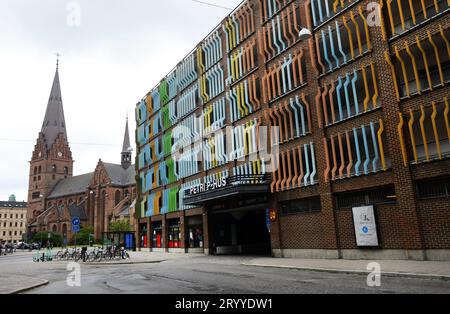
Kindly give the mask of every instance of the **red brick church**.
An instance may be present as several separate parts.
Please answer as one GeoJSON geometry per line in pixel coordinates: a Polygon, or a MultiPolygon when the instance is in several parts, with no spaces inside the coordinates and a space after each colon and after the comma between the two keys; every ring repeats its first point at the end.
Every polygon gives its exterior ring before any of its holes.
{"type": "Polygon", "coordinates": [[[107,163],[99,160],[94,172],[73,176],[73,166],[74,162],[68,140],[63,107],[58,67],[57,67],[41,131],[34,149],[30,163],[30,168],[28,202],[28,224],[30,236],[39,231],[52,231],[60,234],[69,241],[72,237],[72,229],[71,222],[74,217],[80,218],[82,225],[94,226],[95,239],[101,239],[102,233],[107,231],[110,223],[119,219],[128,220],[134,231],[134,207],[136,194],[135,181],[135,168],[132,164],[132,150],[129,137],[128,119],[126,123],[120,164],[107,163]]]}

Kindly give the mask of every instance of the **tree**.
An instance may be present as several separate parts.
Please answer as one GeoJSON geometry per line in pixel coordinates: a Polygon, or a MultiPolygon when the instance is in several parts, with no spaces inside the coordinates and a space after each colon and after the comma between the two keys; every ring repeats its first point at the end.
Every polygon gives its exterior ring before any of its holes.
{"type": "Polygon", "coordinates": [[[118,221],[110,223],[109,227],[109,231],[112,232],[127,232],[131,231],[131,227],[128,221],[127,221],[122,220],[118,221]]]}
{"type": "Polygon", "coordinates": [[[38,233],[36,233],[33,237],[33,242],[42,244],[42,246],[46,246],[48,240],[49,240],[51,245],[55,247],[56,246],[61,246],[62,244],[62,236],[59,234],[52,232],[42,231],[38,233]],[[50,234],[50,240],[48,236],[48,235],[50,234]]]}
{"type": "Polygon", "coordinates": [[[90,243],[90,239],[91,241],[95,240],[89,236],[94,233],[94,228],[91,226],[81,226],[80,232],[77,233],[73,235],[72,239],[72,243],[75,243],[75,239],[77,245],[89,245],[90,243]]]}

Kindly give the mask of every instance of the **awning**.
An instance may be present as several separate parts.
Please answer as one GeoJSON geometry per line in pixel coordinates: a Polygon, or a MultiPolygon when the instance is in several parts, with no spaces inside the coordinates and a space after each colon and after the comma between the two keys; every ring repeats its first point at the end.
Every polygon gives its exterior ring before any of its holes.
{"type": "MultiPolygon", "coordinates": [[[[269,188],[270,176],[266,174],[264,175],[240,175],[226,178],[226,184],[222,184],[220,188],[208,188],[207,184],[202,184],[200,187],[196,186],[185,191],[185,196],[183,201],[185,205],[189,205],[200,206],[215,201],[232,197],[238,197],[252,194],[269,193],[269,188]]],[[[209,184],[210,187],[213,184],[209,184]]]]}

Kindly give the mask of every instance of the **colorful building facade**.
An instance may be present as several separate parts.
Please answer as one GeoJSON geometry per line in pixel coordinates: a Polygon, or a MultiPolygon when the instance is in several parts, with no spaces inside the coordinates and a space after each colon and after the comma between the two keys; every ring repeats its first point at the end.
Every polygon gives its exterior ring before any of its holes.
{"type": "Polygon", "coordinates": [[[137,141],[136,173],[140,246],[156,251],[202,252],[215,254],[264,252],[286,257],[367,258],[450,260],[450,125],[449,121],[450,75],[450,1],[419,1],[249,0],[241,4],[136,105],[137,141]],[[301,39],[298,35],[304,26],[312,32],[311,38],[301,39]]]}

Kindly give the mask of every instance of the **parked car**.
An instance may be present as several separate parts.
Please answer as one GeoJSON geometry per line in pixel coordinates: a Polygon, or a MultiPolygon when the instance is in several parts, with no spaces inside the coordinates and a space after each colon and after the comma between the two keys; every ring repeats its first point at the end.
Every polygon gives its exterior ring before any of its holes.
{"type": "Polygon", "coordinates": [[[26,250],[30,248],[30,245],[24,242],[19,242],[17,245],[17,249],[22,250],[26,250]]]}

